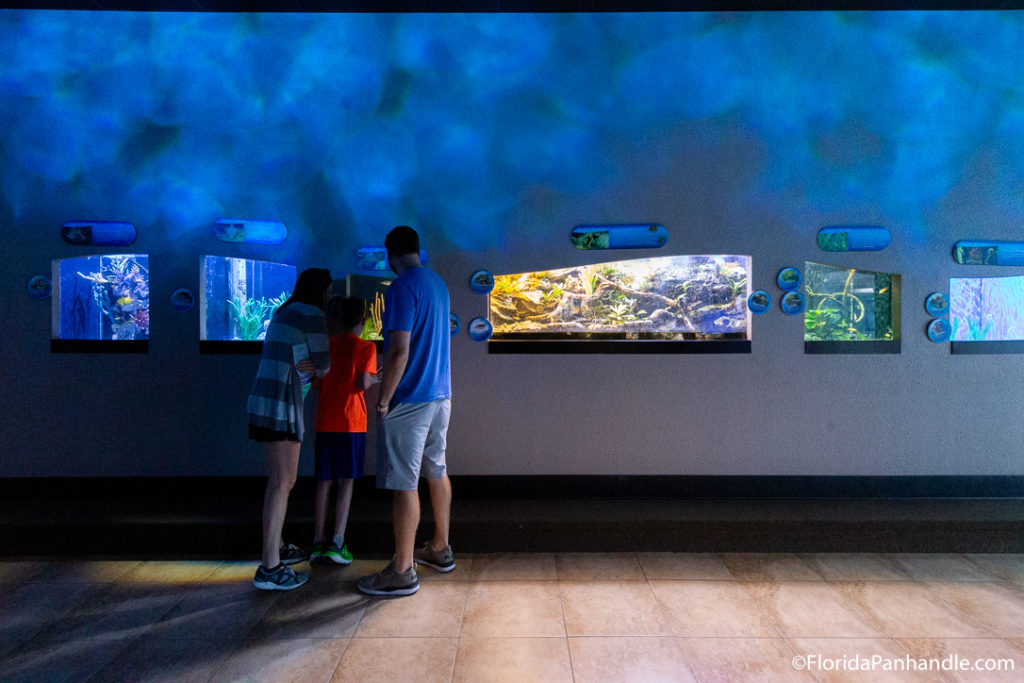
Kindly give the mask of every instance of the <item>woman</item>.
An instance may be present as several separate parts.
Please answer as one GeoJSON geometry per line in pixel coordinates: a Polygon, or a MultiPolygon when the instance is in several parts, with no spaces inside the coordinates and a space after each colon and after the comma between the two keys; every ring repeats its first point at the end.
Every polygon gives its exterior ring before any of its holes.
{"type": "Polygon", "coordinates": [[[283,546],[281,536],[290,491],[295,483],[303,433],[303,383],[300,375],[323,377],[328,372],[330,360],[327,332],[323,309],[331,293],[332,276],[326,269],[307,269],[298,276],[293,293],[275,312],[267,329],[260,363],[247,405],[250,439],[265,443],[268,466],[268,480],[263,507],[263,546],[261,562],[252,581],[256,587],[265,590],[291,590],[307,582],[308,574],[294,572],[290,566],[307,558],[305,553],[293,545],[283,546]]]}

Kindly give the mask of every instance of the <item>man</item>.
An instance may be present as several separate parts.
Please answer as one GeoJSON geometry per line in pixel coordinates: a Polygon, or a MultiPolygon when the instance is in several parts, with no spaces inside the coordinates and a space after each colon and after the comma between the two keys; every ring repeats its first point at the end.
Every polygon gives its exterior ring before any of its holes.
{"type": "Polygon", "coordinates": [[[398,276],[386,291],[382,330],[384,341],[384,369],[376,411],[383,424],[385,455],[377,465],[377,487],[393,491],[393,523],[396,547],[394,560],[379,573],[363,577],[357,583],[358,590],[371,595],[411,595],[419,589],[414,562],[444,572],[453,570],[455,565],[448,539],[451,497],[451,486],[446,471],[445,450],[451,398],[449,313],[450,301],[448,289],[440,277],[421,264],[419,235],[409,226],[398,226],[388,234],[385,243],[390,267],[398,276]],[[415,551],[415,536],[420,517],[418,481],[421,474],[428,482],[435,525],[433,538],[423,547],[415,551]]]}

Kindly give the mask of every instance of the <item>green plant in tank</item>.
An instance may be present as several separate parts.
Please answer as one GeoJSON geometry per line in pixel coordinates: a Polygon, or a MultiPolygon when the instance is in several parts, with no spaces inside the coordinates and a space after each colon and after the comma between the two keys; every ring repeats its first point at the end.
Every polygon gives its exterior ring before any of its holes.
{"type": "Polygon", "coordinates": [[[264,338],[267,325],[274,312],[287,298],[287,293],[283,292],[279,297],[270,299],[264,298],[253,298],[244,300],[237,296],[228,301],[230,315],[237,329],[239,339],[247,341],[256,341],[264,338]]]}

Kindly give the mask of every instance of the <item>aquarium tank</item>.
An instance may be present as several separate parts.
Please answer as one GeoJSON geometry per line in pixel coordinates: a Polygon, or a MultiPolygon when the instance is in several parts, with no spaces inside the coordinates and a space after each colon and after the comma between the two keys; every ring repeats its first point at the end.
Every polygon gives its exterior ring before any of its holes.
{"type": "Polygon", "coordinates": [[[619,261],[534,272],[496,276],[494,288],[488,296],[489,319],[493,327],[492,340],[653,340],[678,341],[721,340],[750,340],[750,324],[746,301],[750,291],[750,257],[733,255],[695,256],[682,255],[619,261]]]}
{"type": "Polygon", "coordinates": [[[346,296],[362,298],[366,305],[365,324],[361,338],[374,341],[383,341],[382,327],[385,293],[394,278],[365,275],[349,274],[346,279],[346,296]]]}
{"type": "Polygon", "coordinates": [[[214,341],[263,341],[273,312],[290,296],[296,280],[297,272],[296,266],[257,260],[206,255],[201,259],[200,339],[214,341]]]}
{"type": "Polygon", "coordinates": [[[55,278],[58,283],[58,295],[54,300],[55,319],[54,338],[81,340],[147,340],[149,336],[149,279],[148,254],[118,254],[114,255],[97,255],[66,259],[54,262],[55,278]]]}
{"type": "Polygon", "coordinates": [[[899,324],[899,275],[846,268],[806,261],[804,271],[804,291],[806,302],[804,314],[804,338],[806,342],[898,341],[900,337],[899,324]]]}
{"type": "Polygon", "coordinates": [[[956,342],[995,341],[1024,341],[1024,276],[983,278],[950,278],[950,318],[952,330],[950,340],[956,342]]]}

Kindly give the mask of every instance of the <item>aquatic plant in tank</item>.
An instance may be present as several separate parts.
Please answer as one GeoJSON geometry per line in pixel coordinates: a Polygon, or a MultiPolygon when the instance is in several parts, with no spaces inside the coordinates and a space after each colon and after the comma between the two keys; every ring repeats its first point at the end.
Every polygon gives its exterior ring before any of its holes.
{"type": "Polygon", "coordinates": [[[749,294],[750,257],[727,255],[701,256],[681,255],[610,262],[552,270],[496,276],[494,288],[488,296],[489,319],[493,326],[492,340],[699,340],[750,339],[749,314],[745,303],[749,294]]]}
{"type": "Polygon", "coordinates": [[[285,264],[256,260],[215,256],[204,256],[201,261],[200,340],[233,341],[260,341],[264,339],[273,313],[291,294],[297,275],[297,267],[285,264]]]}
{"type": "Polygon", "coordinates": [[[346,282],[346,295],[350,297],[360,297],[366,304],[365,324],[362,335],[363,339],[375,341],[383,341],[382,324],[384,309],[384,299],[386,290],[394,278],[352,274],[348,274],[346,282]]]}
{"type": "Polygon", "coordinates": [[[804,290],[806,301],[804,316],[804,339],[809,342],[828,341],[894,341],[899,339],[899,275],[853,269],[806,261],[804,271],[804,290]]]}
{"type": "Polygon", "coordinates": [[[149,338],[149,281],[148,254],[122,254],[118,255],[97,255],[63,260],[59,262],[59,312],[56,338],[88,340],[144,340],[149,338]]]}
{"type": "Polygon", "coordinates": [[[951,341],[1024,341],[1024,276],[985,278],[951,278],[950,283],[950,319],[952,330],[950,337],[951,341]]]}

